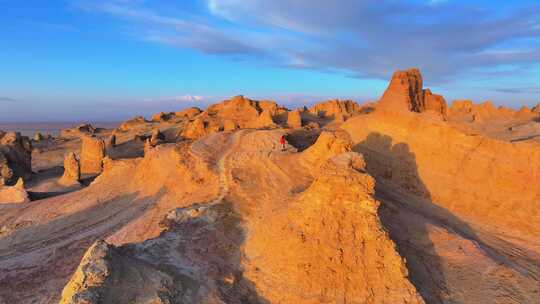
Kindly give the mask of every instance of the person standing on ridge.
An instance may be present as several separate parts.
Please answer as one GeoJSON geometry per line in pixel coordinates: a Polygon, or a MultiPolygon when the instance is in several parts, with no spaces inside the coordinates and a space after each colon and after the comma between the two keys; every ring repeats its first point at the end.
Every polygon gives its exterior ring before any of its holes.
{"type": "Polygon", "coordinates": [[[285,151],[285,146],[286,142],[285,135],[282,135],[280,139],[280,144],[282,148],[282,151],[285,151]]]}

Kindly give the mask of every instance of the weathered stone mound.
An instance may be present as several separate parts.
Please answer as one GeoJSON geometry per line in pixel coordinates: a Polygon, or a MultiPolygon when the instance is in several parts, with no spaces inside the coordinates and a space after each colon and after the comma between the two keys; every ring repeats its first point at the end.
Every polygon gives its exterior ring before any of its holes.
{"type": "Polygon", "coordinates": [[[155,114],[151,117],[151,121],[154,122],[165,122],[170,120],[175,117],[175,116],[174,112],[162,112],[155,114]]]}
{"type": "Polygon", "coordinates": [[[532,119],[535,115],[535,107],[532,110],[527,107],[522,107],[517,111],[503,106],[495,107],[491,101],[486,101],[482,103],[476,104],[470,100],[455,100],[449,110],[449,115],[450,119],[457,121],[477,123],[482,123],[489,122],[493,120],[502,120],[523,119],[532,119]]]}
{"type": "Polygon", "coordinates": [[[433,94],[430,89],[425,89],[424,92],[424,107],[423,111],[436,113],[441,115],[444,120],[448,119],[447,118],[447,104],[443,96],[437,94],[433,94]]]}
{"type": "Polygon", "coordinates": [[[424,90],[422,75],[418,69],[410,69],[408,70],[395,72],[386,91],[378,102],[377,109],[396,112],[406,112],[408,111],[421,113],[424,112],[433,112],[445,119],[447,116],[447,107],[446,102],[441,95],[434,94],[428,89],[424,90]]]}
{"type": "Polygon", "coordinates": [[[12,132],[0,133],[0,179],[3,179],[5,184],[14,184],[19,178],[28,179],[32,173],[32,161],[31,156],[32,150],[32,146],[28,138],[20,135],[20,133],[12,132]]]}
{"type": "Polygon", "coordinates": [[[27,191],[25,189],[23,180],[20,177],[18,181],[14,186],[8,186],[0,183],[0,204],[13,203],[24,203],[30,201],[27,191]]]}
{"type": "Polygon", "coordinates": [[[317,168],[326,163],[329,158],[339,154],[351,151],[352,147],[352,142],[350,137],[345,131],[337,131],[333,132],[327,131],[323,131],[319,136],[316,142],[309,148],[302,152],[302,159],[312,167],[317,168]]]}
{"type": "Polygon", "coordinates": [[[81,170],[79,161],[74,153],[70,152],[65,158],[64,163],[64,171],[63,176],[59,179],[59,184],[66,186],[76,185],[79,184],[81,177],[81,170]]]}
{"type": "Polygon", "coordinates": [[[180,111],[176,112],[173,114],[177,117],[182,118],[186,118],[191,119],[193,118],[202,112],[202,110],[196,107],[191,107],[180,111]]]}
{"type": "Polygon", "coordinates": [[[342,100],[335,99],[322,102],[318,103],[309,108],[308,112],[316,116],[320,117],[324,117],[336,119],[342,121],[347,118],[360,114],[362,111],[362,107],[357,103],[351,100],[342,100]]]}
{"type": "Polygon", "coordinates": [[[531,112],[535,114],[539,114],[540,116],[540,103],[539,103],[531,109],[531,112]]]}
{"type": "Polygon", "coordinates": [[[180,132],[180,136],[191,139],[195,139],[213,133],[221,131],[248,128],[271,128],[276,126],[272,117],[286,113],[286,109],[271,101],[258,101],[249,99],[242,96],[237,96],[227,100],[210,106],[203,112],[198,115],[186,125],[186,127],[180,132]]]}
{"type": "Polygon", "coordinates": [[[186,301],[193,303],[193,296],[184,294],[186,289],[178,277],[167,274],[166,268],[162,271],[155,266],[141,259],[127,255],[120,249],[99,240],[91,246],[85,254],[79,267],[63,291],[60,303],[64,304],[121,303],[181,303],[186,301]]]}
{"type": "MultiPolygon", "coordinates": [[[[351,152],[338,155],[325,163],[324,168],[309,188],[290,204],[290,209],[280,216],[270,216],[264,225],[248,238],[244,238],[243,221],[229,202],[222,201],[210,204],[195,204],[189,207],[173,209],[161,222],[164,231],[155,238],[138,243],[124,239],[124,243],[132,243],[116,247],[100,240],[90,247],[74,275],[64,289],[60,303],[292,303],[347,302],[362,301],[366,303],[424,303],[407,277],[407,271],[392,242],[382,227],[377,215],[378,202],[372,198],[374,179],[364,173],[365,165],[361,155],[351,152]]],[[[148,155],[148,161],[162,162],[163,158],[148,155]]],[[[160,145],[151,153],[163,153],[160,145]]],[[[144,176],[153,175],[145,169],[144,176]]]]}
{"type": "Polygon", "coordinates": [[[296,109],[287,113],[287,126],[290,128],[301,128],[302,126],[302,119],[300,110],[296,109]]]}
{"type": "Polygon", "coordinates": [[[508,143],[490,139],[482,136],[469,136],[443,123],[427,120],[417,116],[388,116],[384,113],[360,116],[344,124],[342,128],[350,134],[355,144],[355,150],[364,153],[370,174],[377,178],[380,184],[387,184],[395,189],[400,189],[423,199],[427,208],[438,208],[450,218],[453,213],[463,219],[469,218],[485,225],[510,231],[533,234],[540,229],[538,202],[540,198],[540,188],[529,186],[540,184],[540,151],[537,144],[529,143],[508,143]]]}
{"type": "Polygon", "coordinates": [[[82,136],[82,143],[80,160],[80,164],[81,174],[90,174],[92,175],[101,173],[103,168],[103,160],[105,156],[105,144],[103,140],[97,137],[93,136],[82,136]]]}
{"type": "Polygon", "coordinates": [[[125,132],[130,130],[134,128],[139,126],[144,125],[149,122],[143,117],[141,116],[137,116],[133,118],[122,123],[118,128],[119,131],[125,132]]]}
{"type": "Polygon", "coordinates": [[[353,151],[333,157],[324,164],[324,168],[309,187],[297,199],[289,203],[286,214],[278,216],[269,216],[246,245],[246,254],[253,259],[254,264],[247,268],[246,275],[255,285],[260,295],[270,303],[422,303],[422,299],[408,279],[406,265],[396,251],[395,246],[383,228],[377,214],[379,204],[372,196],[374,192],[374,179],[363,172],[363,157],[353,151]]]}
{"type": "Polygon", "coordinates": [[[91,124],[85,123],[69,129],[65,129],[61,130],[60,135],[62,137],[69,137],[78,136],[91,135],[95,133],[96,133],[96,128],[94,128],[91,124]]]}

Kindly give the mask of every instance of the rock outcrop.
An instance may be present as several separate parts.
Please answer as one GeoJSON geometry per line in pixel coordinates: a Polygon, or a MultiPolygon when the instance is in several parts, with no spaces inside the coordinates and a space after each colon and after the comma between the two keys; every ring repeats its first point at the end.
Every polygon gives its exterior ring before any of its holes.
{"type": "Polygon", "coordinates": [[[483,123],[487,123],[493,121],[497,121],[507,120],[505,121],[531,119],[535,117],[535,108],[530,109],[527,107],[522,107],[518,110],[517,110],[502,106],[496,107],[491,101],[487,101],[477,104],[469,100],[455,100],[449,110],[449,118],[454,121],[467,123],[471,122],[476,124],[483,123]]]}
{"type": "Polygon", "coordinates": [[[30,201],[28,194],[24,186],[24,182],[22,178],[19,178],[17,182],[14,186],[8,186],[0,183],[0,204],[19,203],[24,203],[30,201]]]}
{"type": "Polygon", "coordinates": [[[441,116],[445,120],[447,116],[447,107],[446,102],[441,95],[434,94],[428,89],[424,90],[422,75],[418,69],[410,69],[408,70],[395,72],[386,91],[378,102],[377,109],[395,112],[416,112],[420,113],[425,112],[432,111],[441,116]]]}
{"type": "Polygon", "coordinates": [[[170,120],[174,117],[175,117],[175,113],[173,112],[161,112],[152,116],[151,119],[152,122],[164,122],[170,120]]]}
{"type": "Polygon", "coordinates": [[[246,255],[255,261],[244,273],[255,285],[260,295],[270,303],[425,303],[407,277],[408,272],[404,262],[396,251],[395,246],[382,226],[377,214],[379,203],[373,197],[375,180],[364,172],[362,155],[352,152],[335,155],[326,161],[310,186],[300,194],[298,199],[288,203],[287,213],[282,216],[269,216],[246,242],[246,255]]]}
{"type": "Polygon", "coordinates": [[[154,129],[152,132],[149,142],[151,146],[155,146],[161,144],[165,141],[165,136],[161,133],[159,129],[154,129]]]}
{"type": "Polygon", "coordinates": [[[191,107],[174,113],[175,117],[191,119],[195,117],[201,113],[202,112],[201,109],[200,109],[196,107],[191,107]]]}
{"type": "Polygon", "coordinates": [[[107,138],[106,145],[106,150],[112,149],[116,147],[116,145],[117,139],[116,134],[112,134],[107,138]]]}
{"type": "Polygon", "coordinates": [[[263,110],[256,120],[246,126],[253,128],[260,129],[265,128],[273,128],[277,127],[273,120],[272,115],[270,110],[263,110]]]}
{"type": "MultiPolygon", "coordinates": [[[[414,195],[422,200],[426,208],[439,206],[449,213],[462,218],[468,218],[489,226],[493,225],[508,232],[513,231],[532,234],[540,229],[540,221],[537,202],[540,197],[540,187],[529,187],[540,183],[540,151],[537,144],[514,144],[479,136],[467,135],[444,123],[410,115],[398,116],[375,112],[374,115],[360,116],[346,122],[341,128],[349,133],[355,145],[355,150],[364,154],[368,164],[368,172],[378,179],[378,183],[414,195]]],[[[452,215],[451,220],[457,221],[452,215]]]]}
{"type": "Polygon", "coordinates": [[[149,122],[143,117],[141,116],[137,116],[124,122],[118,127],[118,131],[126,132],[134,128],[139,126],[144,125],[149,122]]]}
{"type": "Polygon", "coordinates": [[[323,131],[312,146],[302,152],[302,159],[310,165],[311,167],[318,168],[327,162],[327,160],[336,155],[351,151],[352,147],[352,142],[350,137],[345,131],[337,131],[333,132],[327,131],[323,131]]]}
{"type": "Polygon", "coordinates": [[[96,131],[96,130],[91,124],[85,123],[69,129],[64,129],[60,131],[60,136],[63,137],[71,137],[76,136],[93,135],[96,131]]]}
{"type": "Polygon", "coordinates": [[[532,112],[535,114],[540,114],[540,103],[539,103],[531,109],[531,113],[532,112]]]}
{"type": "Polygon", "coordinates": [[[12,184],[20,178],[29,179],[32,173],[32,146],[30,141],[27,137],[23,136],[16,132],[10,132],[6,133],[0,134],[0,178],[3,178],[6,184],[12,184]]]}
{"type": "Polygon", "coordinates": [[[335,99],[322,102],[318,103],[309,108],[308,112],[316,116],[320,117],[333,118],[339,121],[343,121],[347,118],[357,115],[361,113],[362,107],[357,103],[351,100],[342,100],[335,99]]]}
{"type": "Polygon", "coordinates": [[[210,106],[203,112],[195,116],[195,118],[187,123],[183,130],[180,131],[179,136],[183,138],[196,139],[209,134],[221,131],[248,128],[271,128],[276,126],[272,116],[286,114],[286,109],[271,101],[258,101],[249,99],[242,96],[236,96],[228,100],[210,106]]]}
{"type": "Polygon", "coordinates": [[[44,137],[40,132],[36,132],[34,135],[33,140],[36,141],[40,141],[44,139],[44,137]]]}
{"type": "Polygon", "coordinates": [[[66,156],[64,160],[64,172],[62,177],[60,178],[59,183],[64,186],[70,186],[79,184],[81,177],[81,170],[79,161],[74,153],[70,151],[66,156]]]}
{"type": "Polygon", "coordinates": [[[105,156],[105,144],[103,140],[97,137],[93,136],[82,136],[82,143],[80,161],[81,174],[85,175],[86,174],[98,174],[102,172],[103,160],[105,156]]]}
{"type": "Polygon", "coordinates": [[[437,114],[441,115],[441,117],[445,120],[447,120],[447,105],[446,101],[442,95],[434,94],[432,93],[430,89],[425,89],[424,92],[424,107],[423,112],[428,112],[430,111],[437,114]]]}
{"type": "Polygon", "coordinates": [[[287,118],[287,124],[289,128],[301,128],[302,126],[302,119],[301,115],[300,110],[297,109],[289,112],[288,111],[287,118]]]}

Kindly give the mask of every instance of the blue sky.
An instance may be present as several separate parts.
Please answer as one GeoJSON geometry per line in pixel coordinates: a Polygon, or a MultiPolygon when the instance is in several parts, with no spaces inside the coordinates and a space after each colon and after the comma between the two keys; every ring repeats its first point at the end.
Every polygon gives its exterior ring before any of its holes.
{"type": "Polygon", "coordinates": [[[444,95],[448,101],[459,98],[468,98],[478,101],[489,100],[509,106],[534,105],[540,101],[540,5],[532,1],[455,1],[295,0],[177,0],[47,0],[0,0],[0,121],[90,120],[107,121],[123,119],[138,114],[149,115],[154,112],[174,110],[193,105],[204,105],[239,93],[254,98],[269,98],[290,106],[319,101],[329,97],[352,98],[360,102],[378,99],[395,69],[418,67],[423,71],[425,85],[444,95]]]}

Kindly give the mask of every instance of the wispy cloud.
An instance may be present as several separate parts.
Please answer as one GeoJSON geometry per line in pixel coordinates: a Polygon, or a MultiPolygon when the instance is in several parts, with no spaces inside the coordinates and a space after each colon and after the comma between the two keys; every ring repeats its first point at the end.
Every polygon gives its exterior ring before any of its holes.
{"type": "Polygon", "coordinates": [[[491,88],[492,91],[503,93],[518,94],[540,94],[540,87],[506,87],[504,88],[491,88]]]}
{"type": "Polygon", "coordinates": [[[185,11],[171,15],[149,1],[96,1],[82,5],[85,9],[108,14],[123,19],[136,28],[138,39],[185,48],[191,48],[207,54],[240,57],[249,56],[276,66],[327,71],[339,71],[355,77],[370,78],[387,78],[394,69],[416,66],[423,70],[427,78],[436,83],[447,82],[470,70],[487,67],[512,66],[529,68],[540,61],[540,48],[525,48],[523,41],[528,41],[528,45],[540,45],[540,6],[515,4],[512,8],[497,10],[472,4],[457,4],[451,1],[428,1],[420,2],[365,0],[300,0],[296,1],[282,0],[265,1],[259,0],[206,0],[207,11],[198,13],[185,11]]]}
{"type": "Polygon", "coordinates": [[[9,97],[4,97],[0,96],[0,102],[16,102],[17,100],[17,99],[9,97]]]}
{"type": "Polygon", "coordinates": [[[193,95],[185,94],[187,95],[173,96],[164,97],[148,98],[142,100],[145,102],[151,103],[154,102],[164,102],[185,103],[201,103],[214,98],[212,97],[208,97],[197,95],[193,95]]]}

